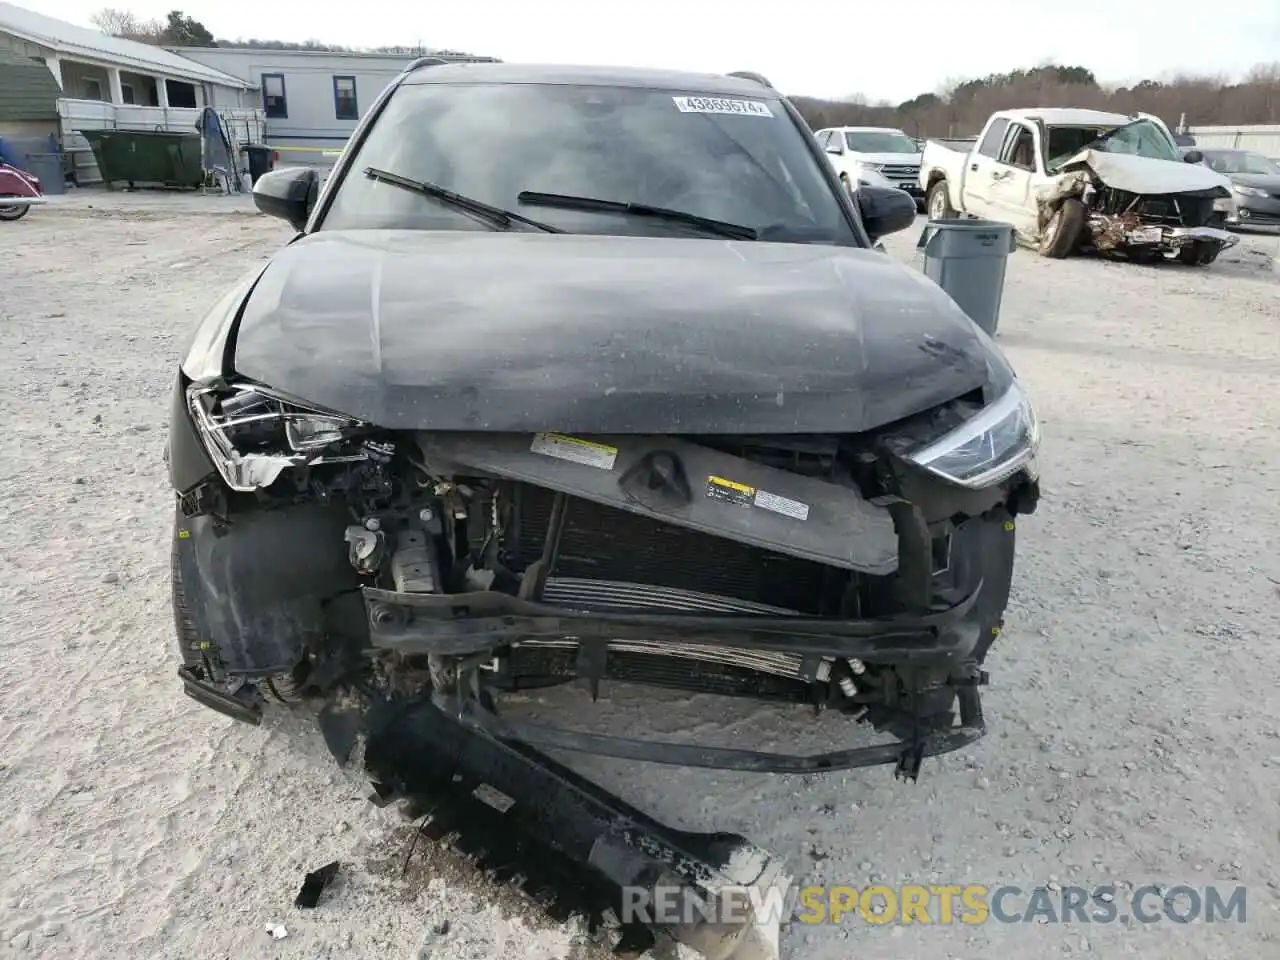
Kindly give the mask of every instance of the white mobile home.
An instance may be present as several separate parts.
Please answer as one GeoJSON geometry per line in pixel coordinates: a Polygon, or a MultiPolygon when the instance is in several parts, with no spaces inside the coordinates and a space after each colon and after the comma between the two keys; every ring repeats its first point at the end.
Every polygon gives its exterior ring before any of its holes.
{"type": "MultiPolygon", "coordinates": [[[[261,97],[260,106],[266,118],[266,140],[276,149],[314,155],[322,150],[340,151],[361,117],[387,85],[417,56],[406,54],[352,53],[288,49],[218,47],[214,48],[179,48],[182,56],[238,78],[258,88],[261,97]]],[[[423,50],[422,55],[439,56],[445,60],[493,62],[494,58],[439,53],[423,50]]]]}
{"type": "MultiPolygon", "coordinates": [[[[62,148],[73,159],[76,182],[87,183],[100,179],[86,141],[75,131],[86,129],[116,129],[192,131],[202,107],[216,107],[225,120],[236,118],[239,137],[253,139],[252,130],[259,127],[256,85],[156,46],[110,36],[89,28],[77,26],[0,0],[0,48],[23,61],[42,63],[49,70],[61,95],[51,107],[55,108],[62,148]]],[[[0,138],[5,135],[4,123],[0,122],[0,138]]]]}

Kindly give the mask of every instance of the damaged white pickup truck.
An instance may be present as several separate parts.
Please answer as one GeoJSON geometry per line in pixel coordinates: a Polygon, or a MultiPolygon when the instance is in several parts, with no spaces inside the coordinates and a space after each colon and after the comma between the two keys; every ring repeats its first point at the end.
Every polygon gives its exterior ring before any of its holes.
{"type": "Polygon", "coordinates": [[[972,149],[966,153],[930,139],[923,150],[920,177],[931,219],[966,215],[1012,222],[1022,242],[1036,246],[1044,257],[1062,258],[1082,249],[1119,253],[1137,262],[1149,262],[1171,256],[1188,265],[1207,265],[1239,240],[1224,228],[1231,202],[1229,179],[1200,164],[1199,153],[1181,154],[1164,122],[1151,115],[1134,117],[1083,109],[1046,108],[1003,111],[992,114],[972,149]]]}

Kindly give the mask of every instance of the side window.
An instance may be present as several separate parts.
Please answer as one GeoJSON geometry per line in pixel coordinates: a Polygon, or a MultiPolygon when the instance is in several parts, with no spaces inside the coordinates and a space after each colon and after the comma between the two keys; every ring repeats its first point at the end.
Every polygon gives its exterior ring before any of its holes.
{"type": "Polygon", "coordinates": [[[820,130],[815,135],[819,146],[825,150],[832,132],[828,130],[820,130]]]}
{"type": "Polygon", "coordinates": [[[359,120],[359,113],[356,92],[356,78],[352,76],[333,76],[335,112],[335,118],[341,120],[359,120]]]}
{"type": "Polygon", "coordinates": [[[263,109],[267,118],[282,119],[287,119],[288,115],[284,75],[279,73],[262,74],[263,109]]]}
{"type": "Polygon", "coordinates": [[[1024,124],[1016,123],[1010,125],[999,160],[1003,163],[1017,168],[1033,172],[1036,168],[1034,135],[1032,130],[1024,124]]]}
{"type": "Polygon", "coordinates": [[[826,146],[833,152],[844,153],[843,132],[839,130],[832,130],[830,138],[826,146]]]}
{"type": "Polygon", "coordinates": [[[1009,120],[1005,118],[997,118],[992,120],[977,149],[978,154],[994,159],[998,159],[1001,146],[1009,125],[1009,120]]]}

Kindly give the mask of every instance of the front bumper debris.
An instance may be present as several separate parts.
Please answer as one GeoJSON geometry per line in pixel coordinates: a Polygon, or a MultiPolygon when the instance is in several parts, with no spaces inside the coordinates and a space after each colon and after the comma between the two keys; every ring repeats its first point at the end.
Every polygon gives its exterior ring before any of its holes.
{"type": "Polygon", "coordinates": [[[1153,248],[1168,252],[1175,252],[1187,246],[1202,242],[1212,242],[1220,245],[1220,249],[1225,250],[1239,244],[1239,238],[1226,230],[1210,227],[1178,227],[1159,225],[1139,225],[1127,226],[1122,236],[1124,246],[1153,248]]]}
{"type": "MultiPolygon", "coordinates": [[[[426,814],[420,832],[451,847],[496,881],[518,886],[529,898],[542,902],[553,916],[582,913],[592,929],[611,912],[628,947],[621,955],[635,957],[659,943],[682,944],[722,960],[777,960],[783,915],[762,915],[754,907],[767,903],[773,891],[781,904],[792,882],[777,859],[737,834],[687,832],[667,827],[531,747],[498,738],[453,720],[425,698],[378,698],[362,713],[363,769],[373,781],[379,804],[403,797],[426,814]]],[[[351,752],[333,749],[340,764],[347,765],[351,752]]],[[[340,726],[342,721],[332,714],[321,725],[340,726]]],[[[325,736],[332,749],[344,738],[325,736]]]]}

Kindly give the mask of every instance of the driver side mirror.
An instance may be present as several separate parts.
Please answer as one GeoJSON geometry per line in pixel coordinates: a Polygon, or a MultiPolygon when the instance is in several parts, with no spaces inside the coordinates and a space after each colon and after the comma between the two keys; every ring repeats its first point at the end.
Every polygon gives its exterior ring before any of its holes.
{"type": "Polygon", "coordinates": [[[856,204],[863,223],[872,240],[876,241],[885,236],[901,231],[914,224],[917,214],[916,201],[905,191],[890,187],[875,186],[862,183],[856,192],[856,204]]]}
{"type": "Polygon", "coordinates": [[[1204,154],[1198,150],[1189,150],[1184,155],[1185,162],[1194,164],[1198,164],[1204,162],[1204,154]]]}
{"type": "Polygon", "coordinates": [[[838,155],[844,153],[840,144],[828,144],[825,149],[827,153],[838,155]]]}
{"type": "Polygon", "coordinates": [[[253,186],[253,197],[255,205],[260,212],[286,221],[300,233],[304,228],[318,196],[319,174],[313,167],[295,167],[275,170],[262,174],[253,186]]]}

